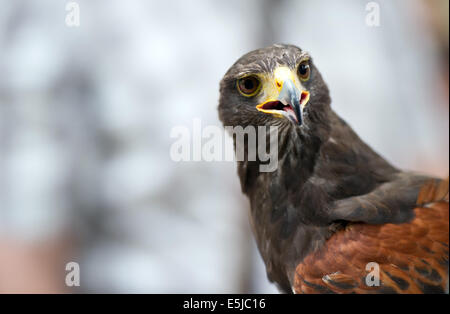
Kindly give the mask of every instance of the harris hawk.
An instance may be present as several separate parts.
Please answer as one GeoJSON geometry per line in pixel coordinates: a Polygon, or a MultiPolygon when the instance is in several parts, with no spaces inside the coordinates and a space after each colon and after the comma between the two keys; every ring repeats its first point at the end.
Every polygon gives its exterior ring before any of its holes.
{"type": "MultiPolygon", "coordinates": [[[[440,179],[401,170],[395,168],[363,142],[347,123],[330,108],[331,101],[328,88],[308,53],[293,45],[275,45],[247,53],[238,60],[227,72],[220,83],[219,116],[224,126],[239,127],[273,126],[277,128],[278,149],[278,165],[273,172],[260,172],[261,160],[238,159],[238,172],[242,190],[250,200],[250,223],[270,281],[275,282],[284,293],[448,293],[448,252],[449,214],[448,179],[440,179]]],[[[248,149],[248,140],[241,144],[248,149]]]]}

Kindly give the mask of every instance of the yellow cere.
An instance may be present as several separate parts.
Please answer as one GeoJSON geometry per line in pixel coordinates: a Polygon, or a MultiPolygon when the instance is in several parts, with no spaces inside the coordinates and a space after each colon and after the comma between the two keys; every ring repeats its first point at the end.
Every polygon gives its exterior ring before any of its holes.
{"type": "Polygon", "coordinates": [[[266,103],[277,100],[282,89],[284,82],[288,80],[291,80],[299,91],[303,89],[301,84],[298,78],[296,73],[296,69],[291,69],[285,66],[281,66],[276,68],[273,73],[267,74],[262,75],[262,92],[260,98],[260,104],[256,107],[259,111],[273,114],[279,117],[283,116],[276,110],[269,110],[260,108],[266,103]]]}
{"type": "Polygon", "coordinates": [[[263,102],[273,101],[277,99],[282,89],[284,81],[291,80],[300,92],[303,89],[299,80],[297,76],[296,71],[284,66],[281,67],[277,67],[274,72],[268,75],[264,75],[262,84],[263,92],[264,92],[261,96],[262,103],[263,102]]]}
{"type": "Polygon", "coordinates": [[[276,68],[273,74],[275,83],[277,87],[278,90],[281,91],[284,81],[291,79],[294,83],[295,81],[295,76],[292,72],[288,67],[280,67],[276,68]]]}

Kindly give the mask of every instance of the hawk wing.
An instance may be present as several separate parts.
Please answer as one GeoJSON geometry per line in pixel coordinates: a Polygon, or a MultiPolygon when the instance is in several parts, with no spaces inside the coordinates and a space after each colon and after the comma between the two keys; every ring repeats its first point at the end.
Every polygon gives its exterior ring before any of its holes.
{"type": "Polygon", "coordinates": [[[296,268],[293,289],[295,293],[448,293],[449,219],[449,192],[448,179],[443,181],[431,180],[421,187],[414,211],[414,217],[407,222],[398,224],[389,223],[381,224],[370,224],[358,222],[350,222],[341,230],[337,232],[327,241],[323,247],[308,255],[296,268]],[[379,271],[377,276],[377,266],[379,271]]]}

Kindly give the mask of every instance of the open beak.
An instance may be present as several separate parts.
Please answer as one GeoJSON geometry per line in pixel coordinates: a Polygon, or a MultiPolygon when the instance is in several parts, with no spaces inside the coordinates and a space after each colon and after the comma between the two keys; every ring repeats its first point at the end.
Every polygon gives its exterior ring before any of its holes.
{"type": "Polygon", "coordinates": [[[303,122],[303,110],[309,99],[310,95],[308,91],[304,90],[300,91],[291,79],[287,79],[282,82],[276,83],[282,87],[276,99],[270,99],[256,106],[256,109],[262,112],[274,115],[280,117],[286,117],[300,126],[303,122]]]}

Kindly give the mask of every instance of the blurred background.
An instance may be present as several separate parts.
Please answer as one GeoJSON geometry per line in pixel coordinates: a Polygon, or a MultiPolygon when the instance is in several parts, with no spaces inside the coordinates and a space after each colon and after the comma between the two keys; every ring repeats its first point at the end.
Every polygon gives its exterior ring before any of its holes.
{"type": "Polygon", "coordinates": [[[295,44],[310,52],[330,88],[334,109],[376,150],[396,166],[442,177],[449,175],[448,0],[419,0],[379,1],[380,14],[379,27],[366,25],[366,1],[281,0],[211,1],[78,0],[80,11],[80,27],[66,26],[66,0],[0,0],[0,292],[255,293],[277,293],[275,287],[268,283],[263,265],[251,236],[247,219],[248,201],[241,193],[234,162],[174,162],[169,157],[171,128],[181,125],[191,128],[193,119],[201,117],[202,125],[221,125],[217,116],[218,85],[222,76],[237,58],[248,51],[275,43],[295,44]],[[65,286],[66,262],[79,262],[81,273],[80,287],[65,286]]]}

